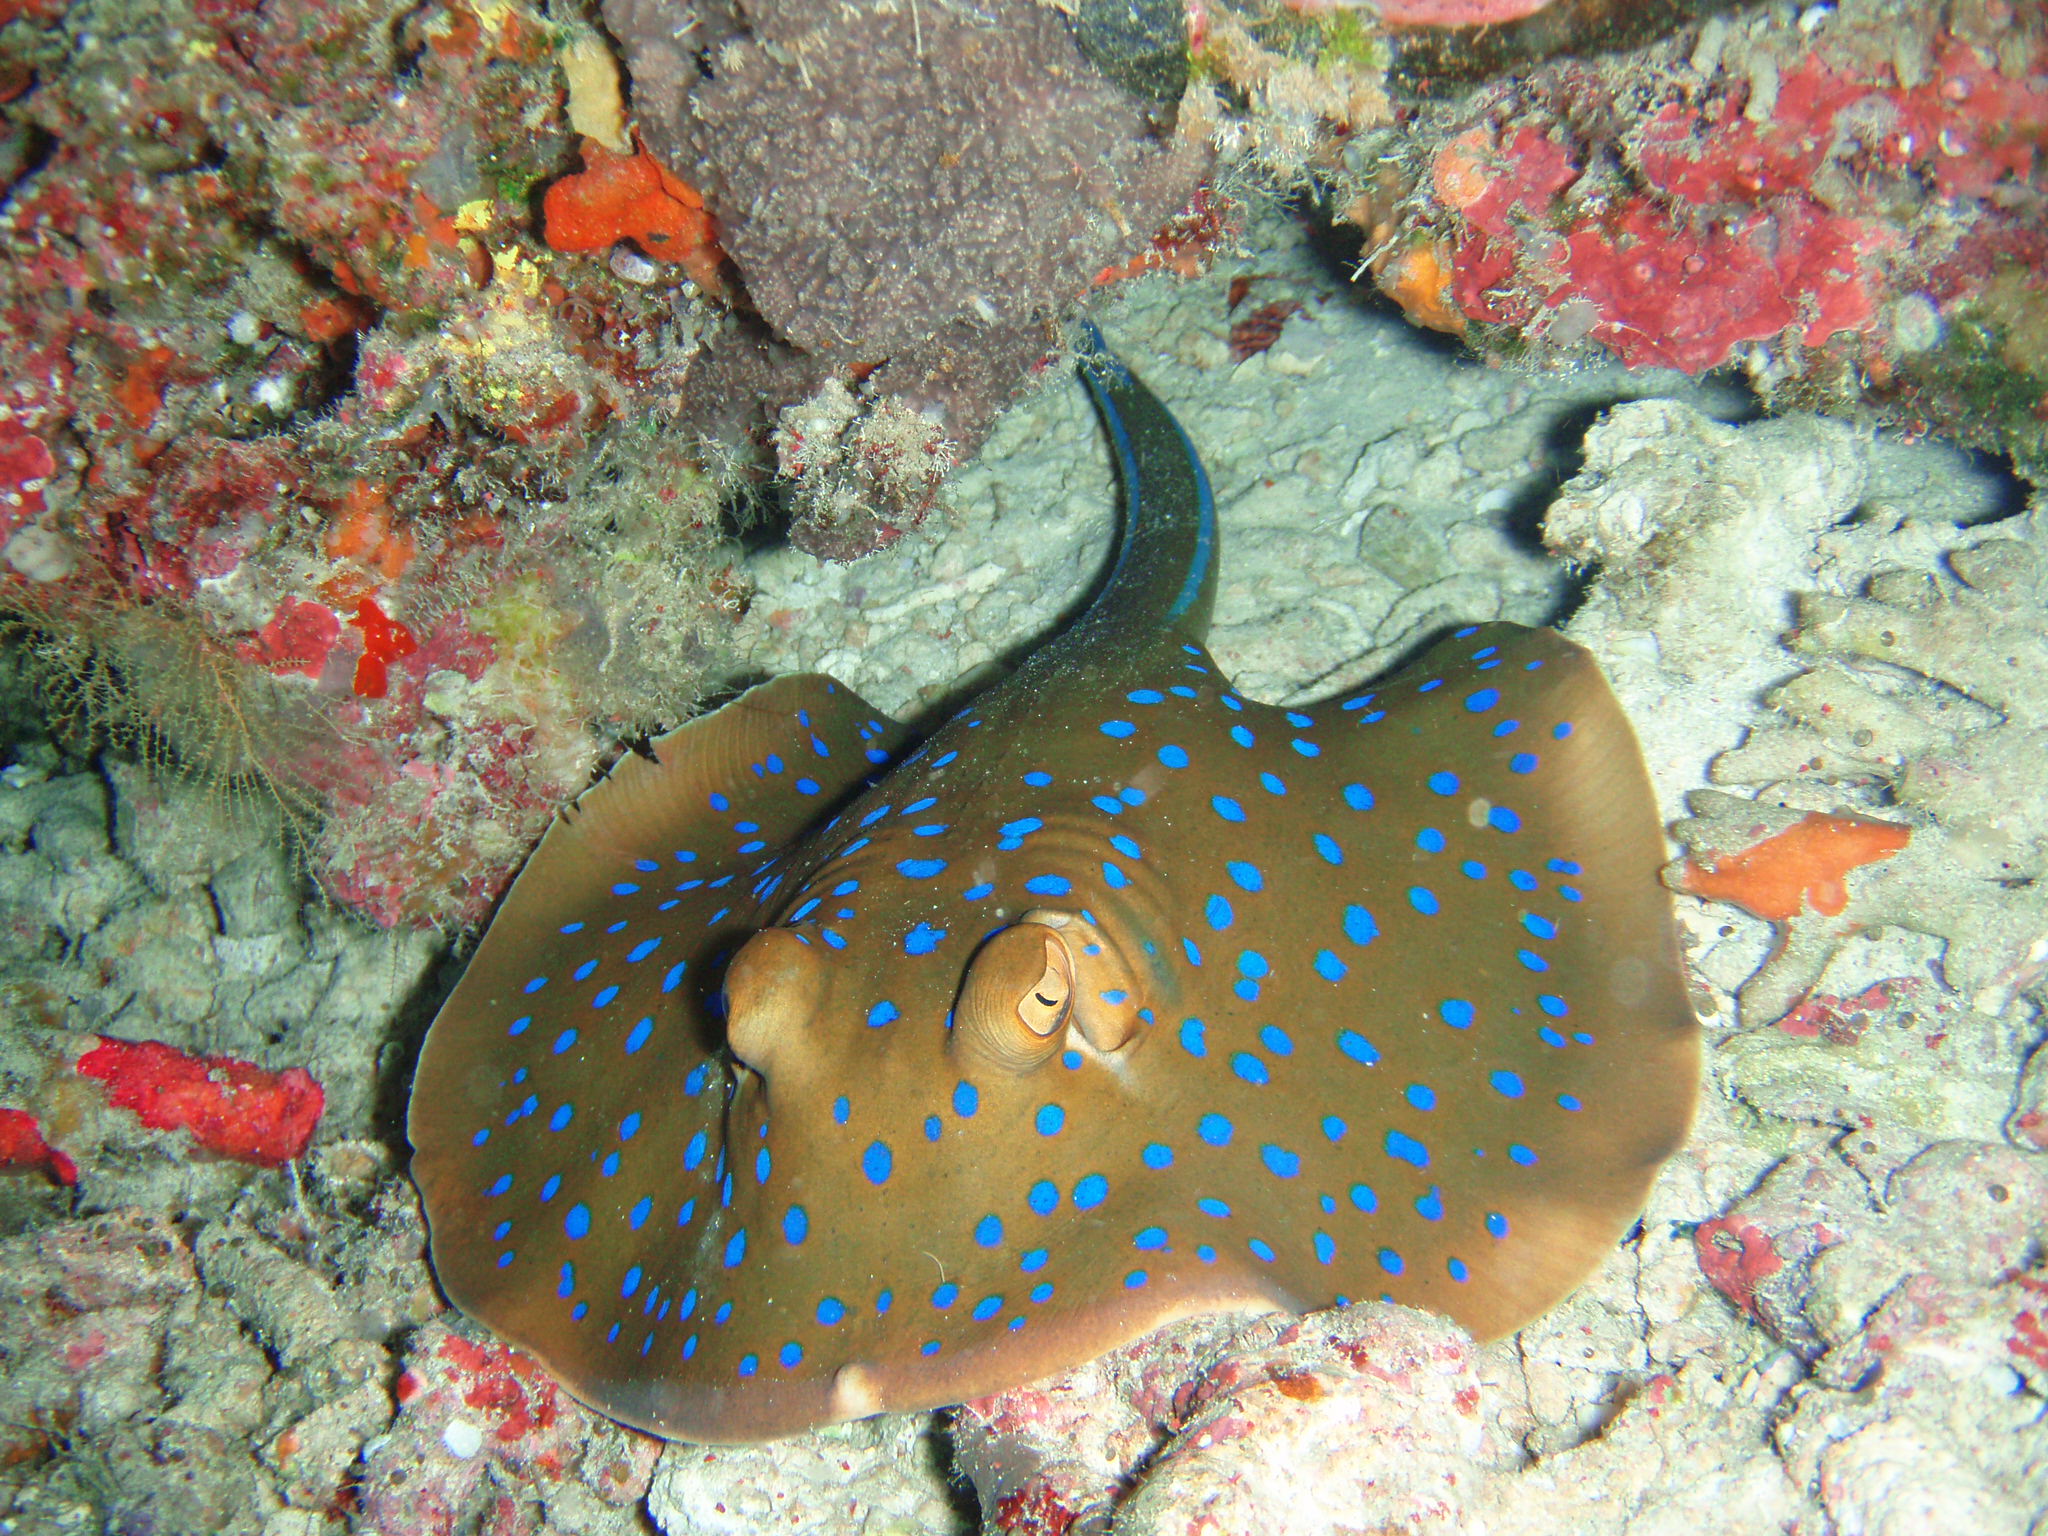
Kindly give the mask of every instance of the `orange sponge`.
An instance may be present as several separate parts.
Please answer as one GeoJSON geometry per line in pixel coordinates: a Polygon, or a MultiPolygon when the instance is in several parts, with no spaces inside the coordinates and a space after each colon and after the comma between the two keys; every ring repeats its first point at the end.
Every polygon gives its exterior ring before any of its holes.
{"type": "Polygon", "coordinates": [[[1892,856],[1907,846],[1911,833],[1910,826],[1852,815],[1811,812],[1796,823],[1740,852],[1725,855],[1704,866],[1694,859],[1686,860],[1682,888],[1707,899],[1726,901],[1770,921],[1785,921],[1799,914],[1805,905],[1821,915],[1838,916],[1848,903],[1844,879],[1850,870],[1892,856]]]}
{"type": "Polygon", "coordinates": [[[543,199],[546,243],[559,252],[600,250],[621,239],[632,239],[654,260],[679,262],[702,287],[713,292],[719,288],[718,269],[722,254],[717,247],[715,226],[697,190],[672,175],[643,149],[630,156],[617,154],[587,137],[580,146],[585,170],[550,185],[543,199]]]}

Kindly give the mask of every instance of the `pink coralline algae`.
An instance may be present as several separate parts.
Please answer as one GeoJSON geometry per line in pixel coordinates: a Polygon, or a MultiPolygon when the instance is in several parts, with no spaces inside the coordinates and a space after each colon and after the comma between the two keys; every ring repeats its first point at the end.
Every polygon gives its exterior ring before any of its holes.
{"type": "MultiPolygon", "coordinates": [[[[1703,371],[1740,358],[1775,380],[1799,380],[1809,402],[1868,400],[1914,422],[1924,417],[2024,452],[2041,450],[2039,424],[2023,410],[1996,424],[1963,403],[1969,389],[1996,389],[1987,370],[2003,367],[2022,403],[2048,399],[2048,371],[2030,348],[2008,346],[2048,304],[2048,233],[2028,214],[2048,147],[2048,29],[2038,13],[1989,0],[1941,13],[1865,0],[1818,19],[1810,34],[1785,24],[1736,30],[1710,23],[1623,59],[1560,61],[1423,116],[1414,140],[1428,197],[1373,266],[1382,284],[1418,321],[1463,331],[1489,351],[1597,343],[1629,364],[1703,371]]],[[[1383,205],[1369,198],[1351,215],[1384,233],[1383,205]]]]}
{"type": "Polygon", "coordinates": [[[325,1095],[319,1084],[302,1067],[273,1072],[231,1057],[192,1055],[160,1042],[103,1039],[79,1057],[75,1068],[81,1076],[103,1082],[109,1104],[135,1114],[150,1129],[188,1132],[198,1147],[217,1156],[264,1166],[279,1166],[305,1153],[324,1107],[325,1095]]]}
{"type": "Polygon", "coordinates": [[[479,1529],[515,1536],[558,1528],[546,1516],[547,1501],[567,1484],[620,1511],[644,1497],[661,1442],[598,1418],[567,1397],[533,1358],[500,1344],[474,1342],[437,1321],[419,1330],[397,1383],[398,1416],[389,1433],[373,1443],[364,1462],[359,1490],[361,1527],[391,1536],[439,1536],[479,1529]]]}

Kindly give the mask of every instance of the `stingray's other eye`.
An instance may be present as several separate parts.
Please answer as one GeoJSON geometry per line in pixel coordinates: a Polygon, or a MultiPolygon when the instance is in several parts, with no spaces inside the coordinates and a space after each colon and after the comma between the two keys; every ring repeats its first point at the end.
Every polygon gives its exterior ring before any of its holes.
{"type": "Polygon", "coordinates": [[[1053,927],[1025,920],[992,936],[970,962],[955,1012],[954,1048],[979,1061],[1012,1071],[1028,1071],[1058,1051],[1063,1044],[1073,996],[1073,961],[1063,938],[1053,927]]]}

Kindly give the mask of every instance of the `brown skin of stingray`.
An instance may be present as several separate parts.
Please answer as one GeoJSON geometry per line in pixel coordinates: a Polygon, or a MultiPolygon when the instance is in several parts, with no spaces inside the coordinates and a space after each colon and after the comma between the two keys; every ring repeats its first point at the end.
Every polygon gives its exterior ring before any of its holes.
{"type": "MultiPolygon", "coordinates": [[[[1275,903],[1241,926],[1281,950],[1290,924],[1331,924],[1333,906],[1362,900],[1385,930],[1340,989],[1296,964],[1255,1009],[1236,1002],[1221,957],[1199,974],[1161,959],[1203,926],[1199,914],[1220,834],[1193,797],[1161,795],[1172,775],[1097,730],[1131,685],[1168,678],[1187,660],[1176,635],[1130,651],[1111,678],[1052,655],[993,692],[852,805],[831,835],[802,839],[808,807],[765,799],[744,805],[772,849],[793,838],[791,883],[761,906],[741,896],[711,929],[703,894],[668,919],[702,957],[783,919],[804,892],[859,877],[863,900],[838,952],[770,933],[747,948],[730,974],[732,1055],[696,992],[626,998],[619,1017],[661,1010],[666,1050],[629,1062],[596,1047],[551,1062],[544,1026],[508,1043],[502,1025],[530,975],[565,972],[580,948],[555,929],[605,905],[623,862],[645,850],[703,845],[727,823],[703,810],[710,788],[743,789],[765,753],[803,751],[796,706],[848,725],[874,717],[853,695],[813,679],[782,679],[656,743],[658,764],[630,758],[547,836],[428,1040],[414,1101],[415,1172],[432,1217],[434,1266],[455,1304],[538,1356],[574,1395],[612,1417],[665,1436],[715,1442],[767,1439],[823,1422],[976,1398],[1061,1371],[1180,1316],[1212,1310],[1305,1310],[1375,1294],[1446,1313],[1483,1339],[1511,1331],[1551,1306],[1606,1258],[1689,1123],[1697,1078],[1697,1026],[1686,1002],[1668,900],[1655,878],[1664,843],[1630,729],[1588,655],[1553,634],[1493,626],[1480,636],[1547,661],[1545,707],[1579,727],[1545,752],[1556,793],[1528,811],[1523,862],[1566,848],[1592,870],[1578,922],[1551,951],[1554,984],[1572,993],[1603,1049],[1564,1055],[1531,1045],[1512,1061],[1541,1096],[1566,1083],[1591,1109],[1558,1125],[1535,1171],[1438,1152],[1437,1165],[1408,1179],[1374,1148],[1381,1124],[1410,1124],[1396,1094],[1471,1043],[1427,1021],[1450,976],[1475,997],[1502,968],[1500,892],[1456,892],[1431,926],[1400,922],[1414,827],[1446,818],[1415,772],[1462,724],[1454,698],[1485,679],[1444,651],[1418,664],[1450,685],[1422,700],[1398,678],[1381,689],[1393,713],[1345,749],[1285,765],[1294,806],[1334,807],[1351,778],[1373,783],[1385,845],[1359,840],[1341,877],[1296,837],[1258,842],[1275,903]],[[554,1165],[594,1209],[593,1236],[574,1247],[580,1296],[616,1297],[632,1264],[700,1290],[692,1323],[659,1327],[648,1355],[602,1342],[529,1267],[499,1271],[481,1234],[496,1220],[468,1134],[500,1117],[514,1061],[529,1062],[601,1124],[646,1109],[633,1154],[671,1172],[654,1221],[628,1235],[629,1185],[566,1162],[519,1164],[523,1182],[554,1165]],[[1027,1015],[1047,973],[966,929],[957,887],[985,879],[1004,893],[978,909],[987,926],[1092,913],[1105,955],[1069,953],[1074,1005],[1055,1043],[1084,1055],[1077,1071],[1035,1050],[1027,1015]],[[867,807],[938,794],[954,845],[975,848],[941,887],[888,879],[896,861],[930,851],[903,821],[884,820],[857,854],[840,854],[867,807]],[[1247,1095],[1224,1074],[1228,1045],[1267,1018],[1283,1019],[1302,1043],[1285,1076],[1247,1095]],[[1210,1264],[1192,1255],[1199,1192],[1251,1211],[1284,1262],[1263,1265],[1235,1244],[1210,1264]],[[1107,833],[1087,802],[1129,784],[1153,797],[1116,821],[1148,850],[1121,891],[1095,878],[1107,833]],[[989,1255],[967,1233],[986,1212],[1052,1251],[1053,1301],[1024,1309],[1015,1240],[989,1255]],[[1451,1209],[1505,1211],[1513,1242],[1445,1244],[1409,1207],[1433,1183],[1451,1209]],[[1066,806],[1019,851],[996,851],[1022,772],[1045,766],[1066,806]],[[1027,1185],[1047,1176],[1064,1192],[1091,1171],[1109,1178],[1105,1203],[1041,1218],[1025,1207],[1027,1185]],[[684,1172],[685,1143],[701,1127],[733,1149],[734,1204],[719,1209],[711,1156],[684,1172]],[[1318,1213],[1311,1192],[1338,1191],[1369,1166],[1381,1202],[1374,1218],[1318,1213]],[[1282,1190],[1249,1152],[1269,1138],[1302,1149],[1303,1175],[1282,1190]],[[1345,1022],[1369,1033],[1386,1058],[1367,1073],[1327,1044],[1345,1022]],[[951,928],[930,963],[908,964],[899,937],[920,920],[951,928]],[[1188,1128],[1225,1099],[1238,1133],[1232,1148],[1205,1147],[1188,1128]],[[1173,1038],[1184,1014],[1201,1013],[1217,1046],[1197,1062],[1173,1038]],[[1348,1257],[1335,1272],[1305,1258],[1312,1230],[1336,1230],[1348,1257]],[[877,1134],[895,1154],[886,1186],[866,1181],[857,1154],[877,1134]],[[1075,892],[1056,902],[1016,894],[1043,869],[1071,874],[1075,892]],[[1364,1255],[1392,1233],[1408,1263],[1399,1279],[1379,1274],[1364,1255]],[[1128,1234],[1157,1220],[1175,1233],[1171,1251],[1134,1254],[1128,1234]],[[783,1241],[775,1213],[796,1199],[811,1216],[803,1244],[783,1241]],[[849,1309],[821,1346],[810,1312],[829,1293],[849,1309]],[[980,1090],[972,1119],[947,1112],[945,1096],[968,1075],[980,1090]],[[1329,1112],[1360,1128],[1346,1146],[1328,1146],[1313,1128],[1329,1112]],[[1067,1111],[1060,1135],[1039,1135],[1033,1112],[1054,1096],[1067,1111]],[[1171,1170],[1141,1167],[1139,1149],[1155,1137],[1176,1148],[1171,1170]],[[1001,1292],[1009,1304],[986,1326],[965,1316],[974,1298],[1001,1292]],[[1127,1007],[1098,1001],[1110,969],[1129,977],[1127,1007]],[[743,1165],[767,1144],[773,1183],[759,1191],[743,1165]],[[1013,1013],[970,1001],[976,988],[1018,992],[1013,1013]],[[812,1340],[795,1370],[774,1363],[779,1340],[812,1340]],[[863,1016],[885,995],[903,1017],[878,1031],[863,1016]],[[1472,1263],[1470,1281],[1454,1285],[1443,1266],[1452,1245],[1472,1263]],[[941,1316],[926,1294],[950,1279],[962,1298],[941,1316]],[[694,1193],[701,1215],[678,1233],[674,1206],[694,1193]],[[750,1232],[743,1262],[722,1264],[732,1231],[750,1232]],[[685,1098],[685,1072],[708,1058],[707,1085],[685,1098]],[[839,1093],[861,1104],[851,1128],[832,1116],[839,1093]],[[944,1120],[937,1143],[915,1130],[934,1111],[944,1120]],[[735,1304],[729,1324],[704,1326],[718,1301],[735,1304]],[[875,1315],[875,1289],[896,1291],[890,1315],[875,1315]],[[1150,1272],[1141,1290],[1123,1283],[1137,1260],[1150,1272]],[[684,1364],[677,1342],[692,1330],[702,1341],[684,1364]]],[[[1249,704],[1241,714],[1194,708],[1173,730],[1198,763],[1242,755],[1222,733],[1242,721],[1264,742],[1287,739],[1280,711],[1249,704]]],[[[1476,1091],[1446,1101],[1425,1127],[1435,1149],[1488,1140],[1499,1105],[1476,1091]]],[[[1502,768],[1458,759],[1472,796],[1529,801],[1502,768]]],[[[572,1246],[557,1238],[536,1263],[544,1278],[572,1246]]]]}

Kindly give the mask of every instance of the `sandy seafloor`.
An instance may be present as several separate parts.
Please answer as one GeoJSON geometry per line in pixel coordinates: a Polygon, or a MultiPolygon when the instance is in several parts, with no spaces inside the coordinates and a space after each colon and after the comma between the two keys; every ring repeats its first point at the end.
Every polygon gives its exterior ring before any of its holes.
{"type": "MultiPolygon", "coordinates": [[[[1914,856],[1829,925],[1797,923],[1785,951],[1806,969],[1734,1000],[1772,948],[1770,927],[1729,907],[1678,899],[1708,1039],[1698,1127],[1661,1178],[1640,1229],[1570,1301],[1510,1340],[1470,1349],[1438,1329],[1435,1378],[1339,1382],[1314,1405],[1247,1392],[1239,1439],[1165,1446],[1140,1497],[1097,1515],[1114,1530],[1984,1533],[2048,1532],[2048,1287],[2040,1269],[2048,1203],[2038,978],[2048,925],[2029,881],[1999,878],[1987,844],[2030,836],[2043,779],[1955,749],[2012,811],[1998,826],[1917,811],[1914,856]],[[1814,975],[1832,1008],[1778,1019],[1814,975]]],[[[330,1094],[320,1145],[287,1173],[199,1164],[76,1106],[83,1179],[72,1197],[17,1178],[0,1191],[0,1531],[388,1531],[943,1532],[972,1528],[973,1498],[948,1480],[945,1420],[902,1415],[757,1448],[660,1447],[600,1424],[506,1365],[449,1346],[482,1333],[438,1309],[396,1131],[411,1054],[453,971],[433,939],[374,935],[301,896],[280,849],[193,792],[118,767],[81,772],[24,738],[0,794],[0,950],[11,1016],[0,1087],[47,1101],[48,1030],[99,1031],[312,1068],[330,1094]]],[[[1639,729],[1668,821],[1684,819],[1714,757],[1776,719],[1763,695],[1810,664],[1780,647],[1801,589],[1857,593],[1872,574],[1940,572],[1947,549],[2020,534],[2027,488],[1954,449],[1804,421],[1759,424],[1740,384],[1601,366],[1562,376],[1493,371],[1364,301],[1289,219],[1272,213],[1203,281],[1146,280],[1100,315],[1112,345],[1177,413],[1214,476],[1224,542],[1212,650],[1243,693],[1276,703],[1317,700],[1368,677],[1455,622],[1560,620],[1601,656],[1639,729]],[[1261,273],[1248,303],[1303,302],[1271,351],[1233,364],[1225,290],[1234,274],[1261,273]],[[1570,569],[1540,539],[1552,507],[1583,560],[1570,569]]],[[[748,557],[756,588],[733,677],[824,669],[906,719],[1069,614],[1104,564],[1115,516],[1110,461],[1081,388],[1063,372],[1011,412],[926,526],[860,564],[829,568],[783,548],[748,557]]],[[[2040,637],[2045,591],[2025,573],[1937,624],[1936,657],[1861,680],[1846,648],[1821,662],[1848,700],[1927,701],[1978,676],[1972,625],[2040,637]]],[[[1884,776],[1761,790],[1773,807],[1886,811],[1884,776]]],[[[2048,682],[2025,678],[1975,728],[2048,726],[2048,682]]],[[[1051,1512],[1012,1512],[1014,1530],[1064,1530],[1051,1512]]]]}

